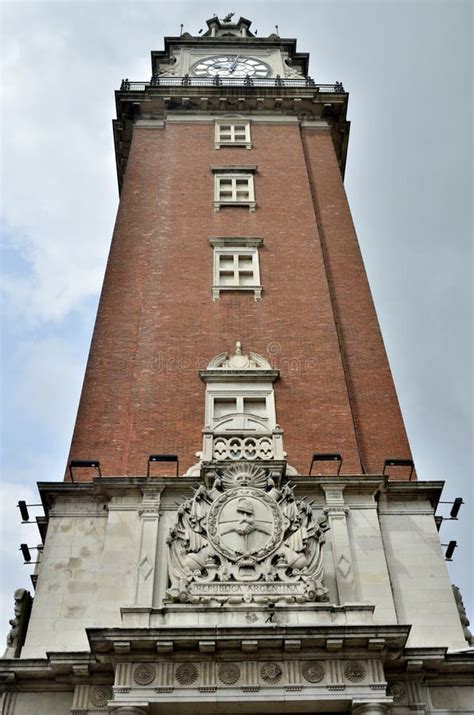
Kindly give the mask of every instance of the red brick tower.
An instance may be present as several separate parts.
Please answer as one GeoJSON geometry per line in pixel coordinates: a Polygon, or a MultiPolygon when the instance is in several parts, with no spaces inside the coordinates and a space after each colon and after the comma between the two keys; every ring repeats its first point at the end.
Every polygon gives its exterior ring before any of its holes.
{"type": "MultiPolygon", "coordinates": [[[[296,40],[272,36],[256,39],[246,19],[233,23],[212,19],[204,36],[166,37],[164,51],[152,52],[151,82],[124,81],[116,96],[115,142],[121,198],[70,454],[70,460],[99,460],[103,476],[145,475],[150,454],[177,454],[180,473],[199,471],[199,459],[247,456],[253,459],[274,449],[283,457],[282,439],[289,464],[300,474],[307,474],[313,453],[342,455],[341,474],[381,474],[386,457],[410,461],[409,447],[344,188],[343,177],[349,128],[346,118],[348,95],[340,84],[321,86],[308,77],[308,55],[296,52],[296,40]]],[[[335,473],[335,465],[321,463],[314,472],[335,473]]],[[[74,470],[76,481],[92,477],[87,469],[74,470]]],[[[392,476],[407,479],[410,470],[397,469],[392,476]]]]}

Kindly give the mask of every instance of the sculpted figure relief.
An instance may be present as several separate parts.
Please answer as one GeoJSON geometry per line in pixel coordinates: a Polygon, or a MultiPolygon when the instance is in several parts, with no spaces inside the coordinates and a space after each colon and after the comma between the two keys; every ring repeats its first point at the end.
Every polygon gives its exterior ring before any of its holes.
{"type": "Polygon", "coordinates": [[[179,506],[175,523],[168,536],[170,587],[167,594],[170,600],[195,603],[224,602],[298,602],[326,600],[327,589],[323,587],[322,548],[327,525],[325,517],[315,520],[311,503],[304,499],[297,499],[289,482],[278,490],[270,470],[243,464],[214,472],[211,487],[199,486],[192,497],[179,506]]]}
{"type": "Polygon", "coordinates": [[[23,643],[30,614],[32,602],[32,598],[29,592],[23,588],[19,588],[14,593],[14,617],[8,621],[11,627],[7,635],[6,642],[6,649],[2,658],[14,658],[19,657],[23,643]]]}

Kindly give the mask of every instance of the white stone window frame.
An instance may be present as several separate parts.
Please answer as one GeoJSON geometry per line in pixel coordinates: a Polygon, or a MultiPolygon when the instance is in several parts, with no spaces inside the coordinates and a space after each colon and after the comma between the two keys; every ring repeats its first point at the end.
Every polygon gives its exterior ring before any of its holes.
{"type": "Polygon", "coordinates": [[[261,300],[262,288],[260,273],[259,248],[263,243],[262,238],[248,237],[210,237],[209,242],[214,249],[213,256],[213,273],[212,296],[215,301],[219,300],[221,291],[253,292],[255,301],[261,300]],[[238,282],[239,277],[238,260],[240,256],[250,256],[252,260],[253,282],[248,284],[242,285],[238,282]],[[220,260],[222,256],[234,256],[234,284],[221,284],[221,269],[220,260]]]}
{"type": "Polygon", "coordinates": [[[240,120],[236,118],[231,119],[220,119],[215,121],[215,149],[218,149],[229,146],[234,147],[243,147],[250,150],[252,147],[251,139],[250,120],[240,120]],[[230,138],[223,137],[223,132],[225,127],[229,127],[230,131],[230,138]],[[236,133],[236,127],[244,127],[243,137],[241,132],[236,133]]]}
{"type": "Polygon", "coordinates": [[[257,167],[248,165],[238,166],[211,166],[211,170],[214,175],[214,211],[218,212],[222,207],[247,207],[251,211],[255,211],[256,205],[255,196],[254,177],[257,167]],[[248,195],[243,199],[238,199],[236,181],[247,180],[248,195]],[[222,189],[221,181],[230,181],[232,196],[223,198],[221,193],[222,189]]]}
{"type": "Polygon", "coordinates": [[[261,384],[252,382],[246,383],[242,380],[234,383],[224,383],[208,384],[206,390],[205,423],[211,430],[215,430],[220,433],[230,432],[255,433],[270,433],[276,426],[275,398],[272,384],[262,380],[261,384]],[[245,399],[265,399],[266,411],[265,417],[248,412],[244,412],[243,405],[245,399]],[[216,400],[227,400],[236,400],[236,412],[223,416],[215,417],[214,410],[216,400]],[[247,427],[235,427],[233,421],[234,416],[245,415],[249,423],[247,427]],[[226,430],[226,421],[230,425],[226,430]]]}

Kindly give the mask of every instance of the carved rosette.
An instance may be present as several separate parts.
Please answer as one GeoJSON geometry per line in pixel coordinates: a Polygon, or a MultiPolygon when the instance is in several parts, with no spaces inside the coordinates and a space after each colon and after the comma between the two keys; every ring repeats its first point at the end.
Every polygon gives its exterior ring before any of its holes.
{"type": "Polygon", "coordinates": [[[156,671],[155,667],[151,664],[147,663],[143,663],[136,666],[134,670],[133,677],[136,683],[143,686],[150,685],[148,684],[152,683],[156,676],[156,671]]]}
{"type": "Polygon", "coordinates": [[[221,682],[227,685],[233,685],[238,682],[241,676],[241,670],[238,664],[232,663],[224,663],[219,666],[218,671],[218,677],[221,682]]]}
{"type": "Polygon", "coordinates": [[[245,463],[213,471],[210,486],[200,485],[195,491],[193,496],[178,507],[175,523],[167,539],[170,587],[168,593],[169,600],[194,603],[225,602],[256,602],[261,603],[321,601],[327,599],[327,590],[323,587],[322,548],[327,525],[325,517],[318,519],[314,517],[311,502],[296,497],[289,482],[278,488],[272,476],[272,470],[245,463]]]}
{"type": "Polygon", "coordinates": [[[271,684],[277,684],[281,680],[283,673],[282,667],[278,663],[273,662],[262,664],[260,668],[260,676],[266,683],[271,684]]]}
{"type": "Polygon", "coordinates": [[[302,664],[301,669],[301,673],[304,679],[308,682],[314,684],[319,682],[323,680],[325,673],[324,666],[320,662],[316,661],[307,661],[302,664]]]}
{"type": "Polygon", "coordinates": [[[358,661],[350,661],[344,665],[343,672],[346,679],[354,683],[358,683],[363,681],[367,675],[367,668],[362,662],[358,661]]]}
{"type": "Polygon", "coordinates": [[[175,679],[180,685],[187,686],[193,685],[197,681],[198,677],[198,670],[196,666],[192,663],[182,663],[176,667],[175,674],[175,679]]]}
{"type": "Polygon", "coordinates": [[[387,689],[389,694],[393,697],[394,704],[399,704],[405,701],[407,694],[405,685],[401,682],[394,682],[389,684],[387,689]]]}
{"type": "Polygon", "coordinates": [[[103,685],[97,685],[91,687],[89,694],[89,700],[91,705],[98,708],[101,708],[106,706],[109,700],[112,700],[113,695],[110,687],[103,685]]]}

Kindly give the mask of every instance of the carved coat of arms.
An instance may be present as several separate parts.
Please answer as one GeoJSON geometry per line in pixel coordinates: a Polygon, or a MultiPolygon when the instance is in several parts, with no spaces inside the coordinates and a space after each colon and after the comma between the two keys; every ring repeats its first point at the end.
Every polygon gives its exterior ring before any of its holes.
{"type": "Polygon", "coordinates": [[[322,548],[327,527],[326,518],[315,519],[311,503],[304,499],[297,499],[289,482],[278,488],[270,470],[246,464],[241,464],[213,472],[210,486],[199,485],[193,496],[178,507],[176,521],[168,536],[170,587],[167,592],[170,600],[195,603],[226,602],[230,603],[249,602],[261,603],[322,601],[327,599],[327,590],[323,585],[322,548]]]}

